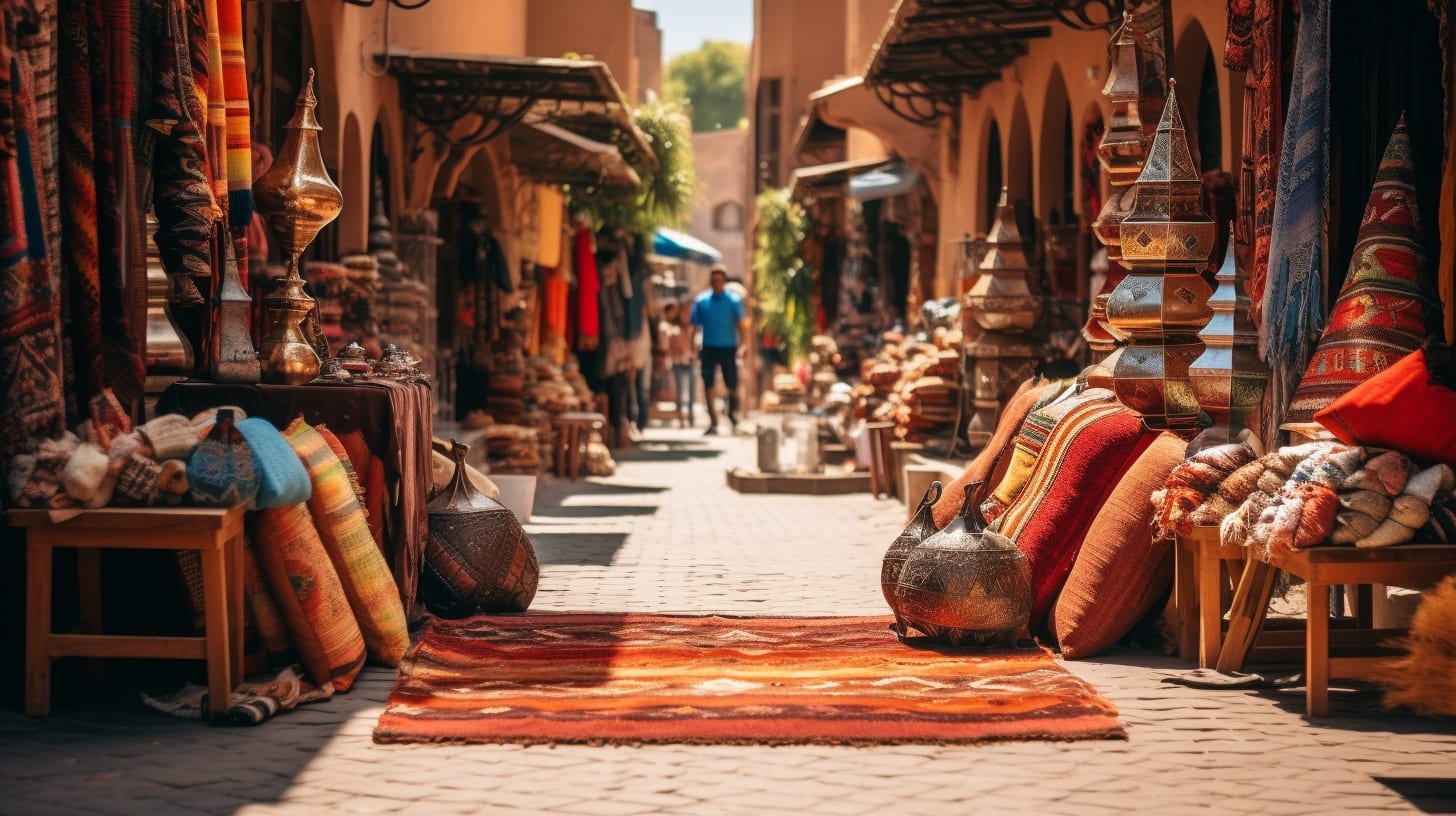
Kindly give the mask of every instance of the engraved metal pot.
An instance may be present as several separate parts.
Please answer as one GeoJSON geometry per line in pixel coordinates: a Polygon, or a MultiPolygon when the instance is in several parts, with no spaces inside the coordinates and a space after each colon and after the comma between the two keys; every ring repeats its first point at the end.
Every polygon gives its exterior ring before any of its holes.
{"type": "Polygon", "coordinates": [[[932,509],[934,504],[939,501],[943,490],[942,483],[937,480],[930,485],[905,529],[898,535],[887,550],[882,563],[881,585],[883,594],[896,616],[895,632],[903,637],[906,633],[906,626],[896,607],[895,593],[903,567],[911,552],[925,540],[936,533],[932,509]]]}
{"type": "Polygon", "coordinates": [[[1014,645],[1017,637],[1028,625],[1033,598],[1030,566],[1024,554],[1005,536],[988,530],[973,499],[981,483],[975,482],[965,486],[965,498],[960,513],[945,528],[912,549],[903,567],[891,603],[898,618],[910,627],[953,646],[1014,645]]]}
{"type": "Polygon", "coordinates": [[[429,520],[425,562],[419,581],[419,596],[430,610],[443,617],[462,617],[477,613],[524,612],[535,596],[539,579],[539,565],[532,543],[512,511],[478,491],[467,477],[465,459],[468,447],[457,442],[451,443],[456,470],[448,486],[428,504],[429,520]]]}

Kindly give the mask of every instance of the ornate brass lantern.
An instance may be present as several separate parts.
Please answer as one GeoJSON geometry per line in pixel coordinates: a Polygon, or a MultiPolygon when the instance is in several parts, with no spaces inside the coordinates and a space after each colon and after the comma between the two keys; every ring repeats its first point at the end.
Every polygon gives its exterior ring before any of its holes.
{"type": "Polygon", "coordinates": [[[1111,117],[1098,148],[1099,161],[1109,174],[1110,194],[1092,226],[1094,233],[1106,248],[1108,267],[1106,279],[1100,291],[1094,295],[1082,333],[1093,353],[1093,365],[1088,374],[1088,386],[1111,388],[1116,349],[1129,338],[1107,320],[1107,300],[1126,274],[1119,232],[1121,222],[1131,213],[1134,200],[1132,186],[1141,171],[1146,154],[1146,145],[1140,111],[1139,59],[1131,14],[1124,14],[1123,24],[1114,36],[1114,54],[1102,93],[1112,104],[1111,117]]]}
{"type": "Polygon", "coordinates": [[[1224,261],[1217,273],[1217,288],[1209,300],[1213,315],[1199,335],[1206,349],[1189,367],[1189,377],[1200,406],[1212,419],[1215,427],[1227,428],[1230,439],[1246,427],[1246,417],[1258,407],[1269,378],[1269,369],[1257,353],[1257,330],[1250,318],[1251,300],[1244,287],[1248,276],[1240,267],[1236,253],[1236,242],[1230,239],[1224,261]]]}
{"type": "Polygon", "coordinates": [[[1165,107],[1142,171],[1133,187],[1136,196],[1133,211],[1118,225],[1122,251],[1130,272],[1107,300],[1108,323],[1130,335],[1129,345],[1122,350],[1113,369],[1113,390],[1120,402],[1141,417],[1148,428],[1196,433],[1200,409],[1188,376],[1188,367],[1204,348],[1196,333],[1208,322],[1211,312],[1208,301],[1211,292],[1200,271],[1212,251],[1216,231],[1213,221],[1202,211],[1201,178],[1187,141],[1172,79],[1165,107]]]}
{"type": "Polygon", "coordinates": [[[286,125],[285,141],[269,171],[254,183],[254,198],[280,242],[287,260],[287,275],[265,299],[266,333],[260,352],[266,382],[296,384],[313,380],[320,371],[320,352],[316,346],[319,340],[308,328],[317,326],[316,303],[307,293],[297,265],[300,256],[322,228],[334,220],[342,209],[342,195],[325,170],[317,136],[322,129],[315,116],[314,71],[310,69],[304,90],[297,99],[295,114],[286,125]]]}

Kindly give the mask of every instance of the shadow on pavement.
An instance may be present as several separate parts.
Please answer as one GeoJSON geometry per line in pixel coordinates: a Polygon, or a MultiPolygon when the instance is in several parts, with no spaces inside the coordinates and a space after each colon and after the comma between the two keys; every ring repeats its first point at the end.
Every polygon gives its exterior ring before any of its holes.
{"type": "Polygon", "coordinates": [[[552,532],[532,534],[531,538],[541,565],[610,566],[616,554],[625,544],[628,534],[620,532],[599,533],[552,532]]]}
{"type": "Polygon", "coordinates": [[[649,516],[655,514],[660,507],[656,505],[568,505],[533,510],[531,518],[532,523],[547,523],[548,518],[597,518],[619,516],[649,516]]]}
{"type": "Polygon", "coordinates": [[[1456,778],[1409,778],[1376,776],[1372,778],[1377,782],[1387,787],[1425,813],[1436,814],[1456,814],[1456,778]]]}

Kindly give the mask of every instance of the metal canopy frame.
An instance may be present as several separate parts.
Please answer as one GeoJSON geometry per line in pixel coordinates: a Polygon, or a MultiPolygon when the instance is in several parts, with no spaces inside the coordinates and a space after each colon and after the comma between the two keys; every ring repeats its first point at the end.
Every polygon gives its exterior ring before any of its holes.
{"type": "Polygon", "coordinates": [[[645,134],[636,126],[629,104],[603,61],[451,54],[404,51],[377,55],[375,59],[400,81],[404,107],[412,117],[450,143],[462,146],[481,145],[501,135],[518,123],[556,125],[591,139],[616,146],[630,161],[639,165],[656,166],[656,157],[645,134]],[[464,135],[451,134],[451,127],[468,115],[480,116],[480,124],[464,135]]]}
{"type": "Polygon", "coordinates": [[[528,178],[540,184],[578,184],[638,188],[642,181],[614,145],[592,140],[558,126],[543,123],[513,128],[507,135],[511,150],[511,162],[528,178]]]}
{"type": "Polygon", "coordinates": [[[885,106],[913,123],[928,124],[957,111],[962,94],[976,95],[981,88],[1000,78],[1003,67],[1026,54],[1029,40],[1051,36],[1052,25],[1057,22],[1081,29],[1103,28],[1120,19],[1123,0],[901,0],[874,50],[864,74],[866,83],[885,106]]]}

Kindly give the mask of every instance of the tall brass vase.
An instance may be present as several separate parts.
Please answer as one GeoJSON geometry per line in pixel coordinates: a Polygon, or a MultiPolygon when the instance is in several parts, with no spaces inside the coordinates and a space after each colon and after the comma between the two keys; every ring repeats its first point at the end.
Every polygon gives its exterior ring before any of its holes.
{"type": "Polygon", "coordinates": [[[285,255],[287,275],[265,299],[266,332],[260,351],[265,382],[296,385],[317,378],[321,363],[317,336],[317,302],[303,289],[304,282],[299,273],[299,257],[325,226],[334,220],[342,208],[342,195],[324,167],[319,142],[320,126],[315,115],[314,71],[310,69],[304,90],[297,99],[295,114],[285,126],[285,141],[268,172],[256,181],[253,188],[256,204],[279,239],[285,255]]]}

